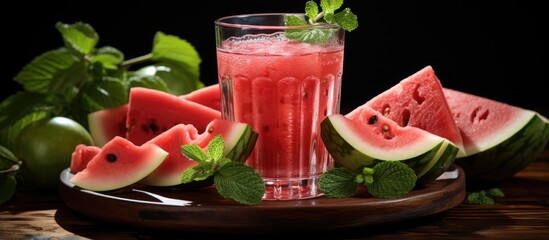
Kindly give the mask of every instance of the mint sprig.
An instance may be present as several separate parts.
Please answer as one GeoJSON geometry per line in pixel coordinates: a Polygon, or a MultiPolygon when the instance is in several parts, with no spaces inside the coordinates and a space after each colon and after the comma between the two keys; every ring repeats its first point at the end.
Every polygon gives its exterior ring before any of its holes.
{"type": "Polygon", "coordinates": [[[14,140],[19,130],[32,122],[48,116],[65,116],[77,121],[83,126],[87,126],[87,115],[92,112],[127,104],[130,88],[138,86],[169,92],[175,95],[185,94],[204,86],[199,77],[200,56],[190,43],[176,36],[159,32],[154,35],[151,52],[131,59],[126,59],[121,51],[111,46],[99,46],[99,35],[91,25],[83,22],[77,22],[70,24],[59,22],[54,27],[61,35],[62,43],[60,47],[43,52],[33,59],[19,71],[13,79],[23,87],[23,91],[10,95],[0,103],[0,144],[12,150],[14,140]],[[144,64],[143,68],[133,69],[144,64]]]}
{"type": "Polygon", "coordinates": [[[380,198],[398,198],[410,192],[415,186],[417,177],[414,171],[405,164],[397,161],[386,161],[375,165],[373,168],[364,167],[360,173],[355,173],[345,168],[334,168],[321,175],[319,182],[320,191],[329,197],[336,197],[341,198],[354,196],[362,183],[372,196],[380,198]]]}
{"type": "Polygon", "coordinates": [[[467,202],[470,204],[484,205],[488,205],[495,204],[495,199],[498,198],[504,197],[504,193],[498,188],[493,188],[486,191],[487,190],[482,190],[473,192],[469,192],[467,196],[467,202]]]}
{"type": "MultiPolygon", "coordinates": [[[[350,32],[358,27],[358,22],[357,17],[348,7],[339,12],[335,12],[343,6],[343,0],[320,0],[320,9],[317,3],[311,0],[311,1],[306,2],[305,11],[308,21],[297,16],[286,16],[284,21],[286,26],[298,26],[315,25],[327,23],[339,25],[343,30],[350,32]]],[[[286,37],[290,39],[313,44],[326,44],[336,33],[335,29],[321,28],[311,28],[307,29],[290,29],[285,31],[286,37]]]]}
{"type": "Polygon", "coordinates": [[[207,147],[207,151],[194,144],[186,144],[181,147],[183,154],[190,159],[199,163],[198,165],[188,169],[182,174],[181,183],[189,183],[193,181],[199,181],[204,180],[212,176],[214,177],[214,184],[219,194],[228,199],[232,199],[240,203],[248,205],[254,205],[260,203],[265,192],[265,185],[260,175],[251,167],[239,162],[236,162],[224,156],[224,142],[221,136],[217,135],[209,143],[207,147]]]}

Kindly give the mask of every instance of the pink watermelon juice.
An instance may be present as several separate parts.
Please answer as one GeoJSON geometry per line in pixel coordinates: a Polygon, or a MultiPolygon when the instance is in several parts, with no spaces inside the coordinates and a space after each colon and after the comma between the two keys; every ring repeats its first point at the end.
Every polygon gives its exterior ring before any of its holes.
{"type": "Polygon", "coordinates": [[[247,163],[262,175],[266,183],[266,192],[264,199],[270,200],[301,199],[314,197],[322,195],[317,189],[318,179],[321,174],[333,166],[333,161],[324,146],[320,136],[320,122],[328,115],[339,112],[341,82],[343,63],[343,45],[325,46],[290,41],[279,35],[263,35],[259,37],[247,37],[245,41],[225,41],[222,48],[218,47],[217,54],[219,80],[222,93],[223,118],[243,122],[250,124],[259,135],[254,150],[247,163]]]}

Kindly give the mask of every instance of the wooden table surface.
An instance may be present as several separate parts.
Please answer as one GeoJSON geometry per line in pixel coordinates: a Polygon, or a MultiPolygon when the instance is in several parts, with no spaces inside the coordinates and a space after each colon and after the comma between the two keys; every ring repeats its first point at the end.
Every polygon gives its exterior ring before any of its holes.
{"type": "MultiPolygon", "coordinates": [[[[325,237],[329,234],[335,238],[363,238],[376,239],[397,238],[408,239],[412,238],[431,239],[451,238],[460,239],[477,239],[483,237],[515,239],[549,239],[549,147],[538,158],[514,177],[496,185],[505,193],[505,197],[496,200],[496,205],[474,205],[464,202],[442,213],[403,222],[372,227],[364,227],[335,232],[306,233],[307,235],[325,237]]],[[[103,222],[83,216],[73,211],[66,206],[57,192],[46,193],[20,187],[11,201],[0,207],[0,240],[23,239],[174,239],[183,239],[205,237],[241,237],[243,233],[220,234],[177,232],[161,231],[103,222]]],[[[276,234],[266,235],[246,235],[243,237],[258,238],[281,238],[276,234]]],[[[330,221],[328,216],[326,221],[330,221]]]]}

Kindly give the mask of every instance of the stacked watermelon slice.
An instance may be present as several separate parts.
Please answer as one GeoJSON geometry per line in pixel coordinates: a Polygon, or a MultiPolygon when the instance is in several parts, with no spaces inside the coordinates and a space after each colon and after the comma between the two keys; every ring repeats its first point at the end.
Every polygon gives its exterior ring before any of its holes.
{"type": "MultiPolygon", "coordinates": [[[[124,187],[136,183],[160,187],[180,185],[182,173],[187,169],[198,164],[181,153],[181,145],[195,144],[202,148],[206,148],[211,139],[219,135],[224,139],[224,155],[234,161],[244,162],[251,152],[258,135],[246,124],[221,119],[219,97],[219,89],[217,85],[212,85],[182,96],[178,96],[152,89],[136,87],[130,90],[130,96],[128,104],[115,108],[103,110],[89,114],[89,129],[97,146],[78,146],[73,153],[70,171],[74,176],[69,180],[79,187],[97,191],[106,191],[124,187]]],[[[206,186],[209,184],[192,184],[206,186]]]]}
{"type": "Polygon", "coordinates": [[[329,116],[322,123],[322,137],[328,150],[334,158],[337,165],[357,170],[362,166],[371,167],[381,161],[402,161],[415,170],[418,177],[418,183],[425,183],[435,179],[454,162],[463,167],[469,181],[500,181],[512,176],[523,168],[540,154],[549,140],[549,121],[538,113],[492,100],[443,87],[431,66],[426,67],[406,78],[394,86],[358,107],[346,115],[329,116]],[[423,139],[429,135],[440,136],[442,140],[432,141],[428,144],[423,139]]]}

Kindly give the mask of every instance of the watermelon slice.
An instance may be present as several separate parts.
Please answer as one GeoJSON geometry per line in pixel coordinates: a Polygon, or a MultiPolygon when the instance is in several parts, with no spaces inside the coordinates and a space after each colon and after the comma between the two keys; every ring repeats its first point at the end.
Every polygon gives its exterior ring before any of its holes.
{"type": "Polygon", "coordinates": [[[169,154],[161,148],[153,144],[146,144],[142,146],[136,146],[131,142],[124,138],[117,136],[103,146],[98,154],[90,160],[85,169],[72,176],[69,180],[78,187],[94,191],[107,191],[125,187],[135,183],[142,179],[156,169],[164,160],[169,154]]]}
{"type": "Polygon", "coordinates": [[[542,152],[549,140],[549,120],[536,112],[460,91],[444,88],[444,93],[456,123],[460,130],[464,145],[466,156],[459,156],[455,162],[463,168],[469,181],[499,181],[509,178],[522,169],[542,152]]]}
{"type": "Polygon", "coordinates": [[[78,144],[73,152],[71,156],[70,168],[70,172],[74,174],[81,171],[86,168],[87,165],[90,160],[100,152],[100,148],[92,145],[78,144]]]}
{"type": "Polygon", "coordinates": [[[242,123],[218,119],[211,122],[207,127],[207,130],[200,135],[195,127],[190,125],[179,124],[164,132],[147,142],[157,145],[169,153],[168,157],[164,161],[157,169],[140,181],[143,184],[155,186],[172,186],[180,184],[182,173],[188,168],[197,165],[197,162],[189,159],[181,152],[181,145],[194,143],[203,148],[207,146],[211,139],[220,134],[225,143],[225,155],[234,161],[245,162],[252,150],[257,138],[257,133],[253,132],[249,125],[242,123]]]}
{"type": "Polygon", "coordinates": [[[209,107],[218,111],[221,111],[221,101],[219,84],[214,84],[196,90],[189,93],[181,96],[186,99],[203,105],[209,107]]]}
{"type": "MultiPolygon", "coordinates": [[[[116,136],[126,137],[127,132],[126,121],[127,123],[128,103],[114,108],[101,110],[88,114],[88,128],[93,139],[94,139],[95,145],[100,147],[116,136]]],[[[181,98],[198,103],[211,108],[220,112],[221,106],[220,93],[218,84],[214,84],[193,91],[187,94],[179,96],[181,98]]]]}
{"type": "Polygon", "coordinates": [[[135,87],[130,90],[128,112],[126,126],[128,127],[126,138],[135,144],[140,145],[144,143],[163,132],[178,124],[191,124],[200,132],[205,131],[208,124],[215,119],[221,119],[221,113],[218,111],[204,105],[187,100],[168,93],[157,90],[139,87],[135,87]]]}
{"type": "Polygon", "coordinates": [[[364,106],[368,106],[381,113],[396,122],[401,126],[411,126],[423,129],[427,131],[450,140],[452,143],[460,148],[459,156],[465,155],[463,144],[459,130],[455,122],[442,90],[442,86],[432,67],[427,66],[401,81],[396,85],[376,96],[361,106],[347,114],[347,117],[352,118],[361,111],[364,106]]]}
{"type": "Polygon", "coordinates": [[[328,151],[334,159],[336,166],[343,167],[356,172],[361,171],[363,167],[372,167],[382,161],[400,161],[411,167],[418,177],[417,184],[423,184],[435,179],[448,169],[456,158],[459,148],[450,141],[444,138],[419,128],[408,126],[403,127],[366,105],[356,110],[351,116],[345,116],[338,114],[330,115],[321,122],[321,137],[328,151]]]}
{"type": "Polygon", "coordinates": [[[115,137],[115,136],[126,137],[127,128],[126,125],[126,121],[128,109],[128,105],[125,104],[120,106],[108,109],[101,110],[88,114],[88,126],[92,137],[94,141],[95,145],[100,147],[115,137]]]}

